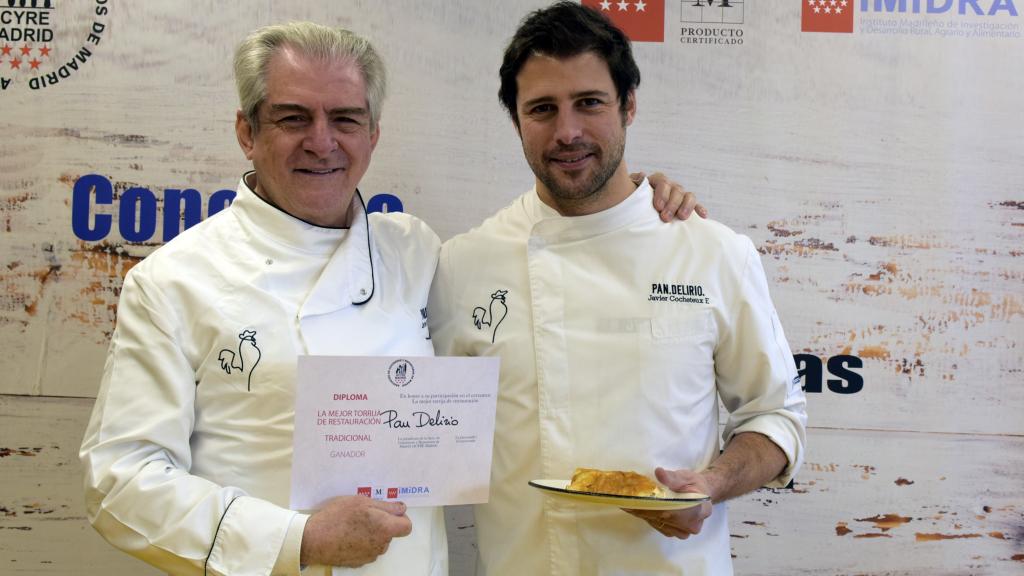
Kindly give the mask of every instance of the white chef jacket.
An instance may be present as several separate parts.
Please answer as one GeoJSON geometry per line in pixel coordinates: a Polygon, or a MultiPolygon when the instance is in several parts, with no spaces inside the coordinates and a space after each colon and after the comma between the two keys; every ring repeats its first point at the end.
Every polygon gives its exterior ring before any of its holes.
{"type": "MultiPolygon", "coordinates": [[[[282,573],[297,572],[302,529],[307,516],[288,510],[297,355],[433,355],[425,319],[428,290],[440,242],[426,224],[405,214],[367,215],[359,197],[354,198],[351,229],[325,229],[305,223],[266,203],[250,190],[242,178],[234,204],[155,251],[127,274],[99,394],[80,454],[84,466],[87,510],[91,523],[112,544],[173,574],[270,574],[276,562],[282,573]]],[[[358,570],[334,568],[334,574],[447,575],[447,545],[442,508],[409,508],[413,534],[392,541],[388,553],[358,570]]],[[[308,567],[304,574],[330,574],[329,567],[308,567]]]]}
{"type": "Polygon", "coordinates": [[[576,467],[635,470],[653,476],[655,467],[702,470],[719,454],[718,397],[730,412],[723,438],[750,431],[765,434],[784,451],[790,464],[773,485],[786,485],[803,458],[806,415],[794,361],[768,293],[764,272],[751,241],[716,222],[698,218],[664,224],[652,208],[652,190],[646,181],[626,200],[602,213],[578,217],[561,217],[531,190],[477,228],[444,243],[430,298],[431,333],[438,355],[502,356],[490,501],[475,508],[480,554],[480,573],[488,576],[604,574],[731,575],[732,570],[725,504],[715,505],[700,534],[683,540],[665,538],[641,521],[616,508],[582,504],[549,496],[526,485],[530,479],[568,479],[576,467]]]}

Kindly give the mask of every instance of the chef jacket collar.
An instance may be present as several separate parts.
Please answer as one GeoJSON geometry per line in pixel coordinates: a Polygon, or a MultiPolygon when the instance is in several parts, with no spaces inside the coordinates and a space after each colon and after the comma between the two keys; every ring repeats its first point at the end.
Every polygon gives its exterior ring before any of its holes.
{"type": "Polygon", "coordinates": [[[352,305],[361,305],[366,303],[373,297],[375,289],[368,217],[361,195],[357,190],[350,209],[351,221],[348,233],[335,253],[329,260],[301,311],[302,316],[328,313],[352,305]]]}
{"type": "Polygon", "coordinates": [[[360,191],[356,190],[350,209],[350,225],[348,229],[320,227],[297,218],[271,204],[256,194],[249,183],[255,173],[251,171],[242,176],[232,210],[238,210],[272,240],[299,252],[323,255],[332,254],[303,309],[303,314],[318,314],[330,312],[347,306],[364,304],[372,298],[375,291],[368,216],[360,191]]]}
{"type": "Polygon", "coordinates": [[[636,223],[659,218],[653,207],[653,191],[646,177],[631,194],[617,205],[597,213],[580,216],[563,216],[542,201],[534,188],[533,192],[526,195],[525,206],[528,215],[533,224],[531,235],[543,238],[549,242],[570,242],[585,239],[606,233],[636,223]]]}

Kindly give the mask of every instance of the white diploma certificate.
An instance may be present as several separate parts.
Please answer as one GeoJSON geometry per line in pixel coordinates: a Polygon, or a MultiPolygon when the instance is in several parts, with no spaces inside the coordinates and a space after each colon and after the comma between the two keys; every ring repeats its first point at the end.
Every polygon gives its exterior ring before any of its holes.
{"type": "Polygon", "coordinates": [[[367,357],[299,356],[298,361],[291,488],[291,509],[310,511],[332,497],[359,494],[386,501],[401,501],[410,506],[431,506],[482,503],[488,500],[499,366],[498,357],[367,357]]]}

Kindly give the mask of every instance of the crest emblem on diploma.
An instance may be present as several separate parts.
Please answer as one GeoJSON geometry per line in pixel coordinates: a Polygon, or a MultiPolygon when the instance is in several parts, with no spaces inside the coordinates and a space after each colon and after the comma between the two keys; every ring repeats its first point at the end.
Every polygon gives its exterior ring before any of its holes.
{"type": "Polygon", "coordinates": [[[401,387],[407,386],[413,380],[415,373],[415,369],[412,363],[405,359],[398,359],[391,363],[388,370],[388,379],[394,386],[401,387]]]}

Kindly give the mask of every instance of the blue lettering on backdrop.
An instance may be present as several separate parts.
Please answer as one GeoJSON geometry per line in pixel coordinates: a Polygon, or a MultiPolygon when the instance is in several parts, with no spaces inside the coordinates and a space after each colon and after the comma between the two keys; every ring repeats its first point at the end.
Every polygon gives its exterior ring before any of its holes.
{"type": "MultiPolygon", "coordinates": [[[[86,174],[77,179],[73,187],[71,224],[73,233],[81,240],[91,242],[102,241],[112,233],[113,214],[98,211],[99,206],[115,206],[118,220],[118,232],[125,241],[137,243],[150,241],[155,234],[160,209],[157,195],[146,187],[130,187],[115,199],[115,187],[111,180],[99,174],[86,174]]],[[[163,191],[162,241],[167,242],[203,219],[203,196],[198,190],[170,188],[163,191]]],[[[404,208],[400,198],[391,194],[378,194],[367,199],[367,212],[402,212],[404,208]]],[[[230,205],[236,194],[234,190],[223,189],[212,193],[207,201],[207,217],[214,215],[230,205]]]]}
{"type": "Polygon", "coordinates": [[[382,193],[371,197],[367,202],[366,206],[367,212],[403,212],[403,204],[399,198],[390,194],[382,193]]]}
{"type": "Polygon", "coordinates": [[[122,195],[119,212],[119,229],[122,236],[127,242],[143,242],[152,237],[155,232],[157,206],[156,199],[152,192],[145,188],[135,187],[129,189],[122,195]]]}
{"type": "Polygon", "coordinates": [[[798,371],[798,375],[803,381],[803,388],[806,393],[822,393],[826,384],[829,391],[839,394],[853,394],[859,392],[863,389],[864,381],[862,376],[850,368],[861,368],[863,364],[862,359],[856,356],[848,355],[838,355],[828,358],[827,363],[823,363],[820,357],[810,354],[795,354],[794,358],[798,371]],[[824,372],[826,364],[830,375],[837,378],[826,378],[824,372]]]}
{"type": "MultiPolygon", "coordinates": [[[[202,196],[197,190],[191,189],[178,190],[174,189],[166,189],[164,199],[163,228],[163,238],[165,242],[171,239],[178,234],[179,223],[183,223],[183,229],[187,229],[192,226],[199,223],[202,219],[202,196]],[[184,210],[182,210],[181,202],[184,202],[184,210]]],[[[216,213],[211,205],[211,213],[216,213]]]]}
{"type": "Polygon", "coordinates": [[[98,204],[113,204],[113,188],[109,180],[96,174],[90,174],[81,177],[74,183],[72,198],[72,230],[77,237],[85,241],[99,241],[106,237],[110,231],[112,217],[108,214],[98,214],[92,215],[91,204],[92,199],[98,204]]]}
{"type": "Polygon", "coordinates": [[[1013,0],[860,0],[860,12],[867,12],[872,11],[877,12],[922,13],[922,6],[927,14],[944,14],[956,8],[956,12],[960,15],[982,15],[995,16],[1001,11],[1011,16],[1019,16],[1013,0]]]}
{"type": "Polygon", "coordinates": [[[210,198],[208,202],[208,215],[211,216],[230,206],[236,195],[235,190],[225,189],[214,193],[210,198]]]}

